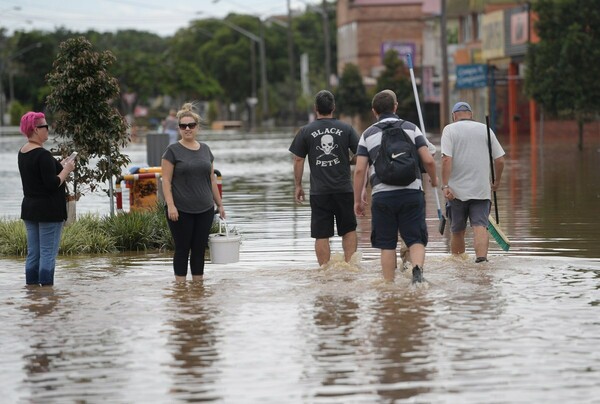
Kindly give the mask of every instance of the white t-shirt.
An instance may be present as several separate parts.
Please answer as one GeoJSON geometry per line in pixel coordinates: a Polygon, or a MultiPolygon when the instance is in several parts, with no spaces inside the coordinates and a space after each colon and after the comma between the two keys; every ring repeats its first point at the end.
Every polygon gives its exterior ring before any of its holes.
{"type": "MultiPolygon", "coordinates": [[[[462,120],[447,125],[442,132],[441,143],[441,153],[452,158],[452,169],[448,185],[457,199],[464,201],[475,199],[491,199],[491,178],[487,131],[486,125],[472,120],[462,120]]],[[[490,129],[493,159],[499,158],[505,154],[493,131],[490,129]]]]}

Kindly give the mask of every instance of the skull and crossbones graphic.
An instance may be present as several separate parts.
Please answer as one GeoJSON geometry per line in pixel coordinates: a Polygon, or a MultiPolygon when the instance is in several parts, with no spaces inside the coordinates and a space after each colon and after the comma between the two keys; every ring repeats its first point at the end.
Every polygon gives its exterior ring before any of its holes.
{"type": "Polygon", "coordinates": [[[330,155],[337,158],[337,157],[339,157],[331,152],[339,146],[336,144],[334,144],[334,140],[333,136],[329,135],[325,135],[321,137],[321,145],[316,147],[316,148],[320,150],[324,153],[317,157],[317,159],[319,159],[326,155],[330,155]]]}

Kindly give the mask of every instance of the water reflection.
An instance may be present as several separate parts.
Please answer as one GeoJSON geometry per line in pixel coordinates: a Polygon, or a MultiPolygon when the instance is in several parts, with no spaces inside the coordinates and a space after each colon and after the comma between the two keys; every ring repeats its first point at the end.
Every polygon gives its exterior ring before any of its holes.
{"type": "MultiPolygon", "coordinates": [[[[424,295],[417,298],[407,291],[390,293],[382,293],[377,299],[371,310],[373,314],[373,331],[372,341],[373,351],[377,358],[378,368],[376,372],[379,382],[378,393],[385,402],[408,399],[428,391],[426,380],[430,378],[429,374],[431,370],[427,365],[429,354],[423,335],[428,329],[428,309],[429,303],[424,295]]],[[[421,293],[418,287],[413,293],[421,293]]]]}
{"type": "Polygon", "coordinates": [[[213,385],[220,375],[214,364],[219,359],[214,324],[215,309],[209,301],[211,294],[210,289],[206,288],[203,281],[191,281],[193,282],[174,283],[165,295],[167,302],[167,308],[170,314],[167,349],[171,351],[173,359],[169,364],[172,386],[170,390],[171,395],[178,400],[190,402],[219,400],[219,396],[216,392],[213,385]]]}
{"type": "Polygon", "coordinates": [[[105,399],[109,400],[116,399],[120,393],[111,387],[123,386],[123,379],[120,375],[122,367],[119,360],[120,343],[111,332],[97,333],[92,329],[81,333],[70,314],[73,309],[68,302],[70,296],[53,288],[27,288],[24,297],[26,301],[22,308],[27,314],[21,331],[26,337],[27,348],[22,357],[24,376],[23,385],[27,388],[29,400],[33,402],[48,402],[58,397],[74,396],[87,400],[105,399]],[[64,390],[68,386],[69,393],[65,395],[64,390]],[[96,389],[89,389],[89,385],[94,385],[96,389]]]}
{"type": "Polygon", "coordinates": [[[0,266],[0,285],[5,294],[0,307],[6,320],[0,330],[0,370],[5,377],[6,402],[100,401],[125,402],[217,401],[222,402],[487,402],[490,396],[505,395],[505,402],[587,402],[597,394],[599,326],[597,316],[600,264],[587,261],[567,262],[563,259],[497,257],[485,265],[475,265],[471,259],[433,257],[429,260],[425,286],[412,287],[409,274],[399,272],[395,284],[383,284],[377,260],[360,259],[355,266],[341,262],[324,269],[317,269],[311,250],[294,262],[261,269],[259,264],[242,262],[238,265],[210,266],[204,282],[173,283],[169,258],[157,255],[144,259],[136,254],[121,259],[73,258],[59,271],[55,288],[25,288],[15,274],[22,264],[4,260],[0,266]],[[106,271],[111,264],[120,270],[106,271]]]}
{"type": "MultiPolygon", "coordinates": [[[[313,302],[313,320],[315,327],[314,336],[316,343],[315,350],[312,355],[317,365],[315,374],[321,378],[320,385],[325,386],[351,386],[358,378],[355,360],[362,345],[362,340],[355,333],[354,328],[358,319],[358,313],[359,305],[353,298],[322,295],[315,298],[313,302]]],[[[331,396],[326,388],[316,396],[331,396]]]]}
{"type": "MultiPolygon", "coordinates": [[[[60,352],[49,352],[44,348],[45,342],[43,336],[44,330],[35,328],[31,334],[29,353],[23,356],[24,368],[29,383],[33,385],[32,391],[34,396],[37,389],[42,391],[46,389],[46,385],[37,386],[39,380],[37,376],[53,370],[55,361],[60,359],[60,352]]],[[[41,287],[37,286],[27,286],[25,296],[26,302],[23,308],[29,315],[32,322],[31,327],[45,321],[43,320],[51,316],[60,300],[60,296],[56,294],[53,287],[41,287]]]]}

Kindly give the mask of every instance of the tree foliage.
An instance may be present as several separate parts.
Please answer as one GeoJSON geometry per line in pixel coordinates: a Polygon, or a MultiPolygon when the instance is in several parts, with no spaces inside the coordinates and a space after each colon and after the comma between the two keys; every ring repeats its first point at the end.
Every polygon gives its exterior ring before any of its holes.
{"type": "MultiPolygon", "coordinates": [[[[294,14],[291,26],[294,43],[294,78],[290,78],[286,18],[276,17],[277,23],[251,15],[231,14],[220,20],[212,18],[196,20],[169,37],[162,37],[149,32],[130,30],[103,33],[95,31],[75,32],[62,28],[49,32],[34,30],[27,32],[16,31],[10,38],[0,31],[0,56],[4,59],[9,55],[33,43],[42,42],[42,47],[14,60],[5,70],[4,87],[8,97],[8,68],[13,75],[15,99],[38,110],[46,109],[45,101],[50,91],[44,79],[52,67],[52,63],[60,44],[72,38],[83,36],[100,52],[109,50],[116,59],[106,70],[118,80],[121,94],[132,93],[136,95],[134,103],[130,104],[115,98],[113,102],[123,115],[130,114],[138,104],[150,107],[150,114],[162,117],[170,108],[181,106],[184,101],[208,101],[220,106],[238,105],[237,111],[242,111],[252,93],[253,67],[251,55],[252,40],[223,23],[225,20],[242,28],[256,36],[264,38],[265,49],[269,115],[281,123],[290,121],[290,83],[293,83],[298,105],[301,97],[299,63],[301,54],[306,53],[309,57],[309,80],[311,93],[325,87],[325,55],[323,35],[323,18],[319,7],[307,8],[304,13],[294,14]]],[[[331,72],[336,72],[336,19],[334,2],[328,2],[326,7],[329,20],[331,55],[331,72]]],[[[260,50],[254,42],[256,62],[255,69],[256,92],[259,99],[263,93],[260,71],[260,50]]],[[[229,108],[216,108],[218,116],[229,108]]],[[[259,114],[263,113],[262,102],[257,105],[259,114]]],[[[222,115],[216,119],[229,119],[222,115]]]]}
{"type": "MultiPolygon", "coordinates": [[[[6,50],[13,55],[12,57],[8,54],[3,55],[6,61],[5,72],[12,77],[12,85],[15,98],[23,104],[32,105],[35,110],[43,110],[44,104],[43,98],[45,85],[44,78],[46,74],[52,67],[52,62],[56,49],[55,45],[52,39],[45,36],[39,31],[33,31],[29,33],[16,33],[10,40],[6,50]]],[[[5,86],[6,90],[10,86],[5,86]]],[[[12,122],[16,124],[17,120],[12,122]]]]}
{"type": "Polygon", "coordinates": [[[93,192],[115,176],[121,174],[121,170],[130,163],[129,157],[120,152],[121,147],[125,147],[129,141],[126,122],[111,102],[119,99],[119,88],[118,81],[108,73],[108,68],[114,61],[114,56],[108,51],[100,53],[94,51],[91,43],[83,37],[68,39],[60,45],[52,70],[46,78],[51,91],[46,103],[53,115],[58,144],[54,150],[65,157],[74,151],[78,152],[76,172],[73,183],[73,193],[77,198],[88,191],[93,192]]]}
{"type": "Polygon", "coordinates": [[[411,120],[415,109],[415,102],[410,77],[409,70],[400,58],[398,52],[392,49],[386,52],[384,56],[384,69],[377,79],[376,92],[388,89],[394,91],[397,97],[398,105],[397,114],[404,119],[411,120]]]}
{"type": "Polygon", "coordinates": [[[370,110],[369,101],[359,68],[354,64],[348,63],[344,67],[336,93],[336,110],[340,113],[353,117],[364,114],[370,110]]]}
{"type": "Polygon", "coordinates": [[[530,46],[526,57],[527,67],[525,86],[528,94],[534,99],[549,113],[554,115],[575,118],[579,126],[579,149],[583,147],[583,124],[600,110],[600,82],[597,77],[600,73],[600,9],[596,2],[580,0],[540,0],[533,3],[533,10],[539,15],[535,27],[540,39],[539,43],[530,46]]]}

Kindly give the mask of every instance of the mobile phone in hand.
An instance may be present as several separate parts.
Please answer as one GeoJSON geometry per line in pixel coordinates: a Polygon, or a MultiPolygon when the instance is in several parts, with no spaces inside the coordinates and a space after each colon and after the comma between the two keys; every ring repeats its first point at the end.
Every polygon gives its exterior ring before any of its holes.
{"type": "Polygon", "coordinates": [[[67,160],[71,160],[71,161],[75,159],[76,158],[78,153],[77,152],[73,152],[72,154],[67,157],[67,160]]]}

